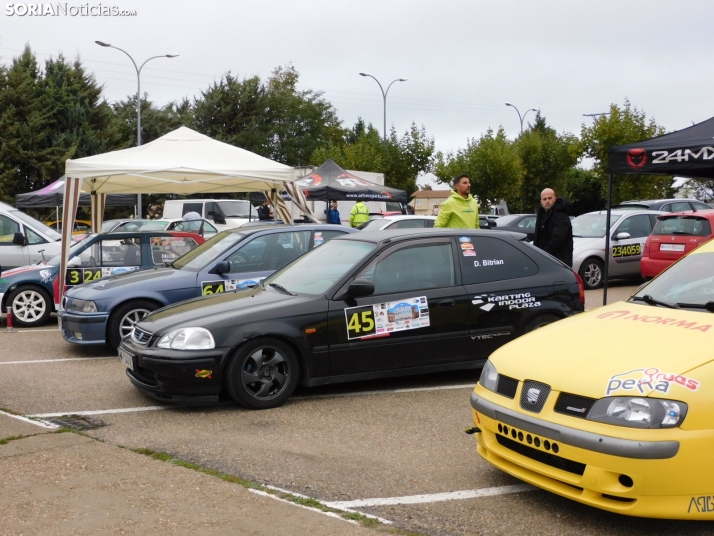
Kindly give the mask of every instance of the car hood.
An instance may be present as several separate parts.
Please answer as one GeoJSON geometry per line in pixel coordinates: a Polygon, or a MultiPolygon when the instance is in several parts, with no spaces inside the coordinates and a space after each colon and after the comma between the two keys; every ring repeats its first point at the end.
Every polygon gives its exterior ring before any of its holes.
{"type": "Polygon", "coordinates": [[[236,325],[250,321],[279,317],[285,309],[299,307],[302,302],[313,300],[315,296],[293,296],[282,294],[277,291],[257,288],[252,289],[196,298],[178,303],[159,310],[149,315],[138,324],[140,328],[153,333],[166,329],[181,327],[205,327],[210,328],[213,323],[225,323],[228,318],[232,324],[236,325]]]}
{"type": "Polygon", "coordinates": [[[41,264],[36,264],[19,267],[10,270],[6,270],[2,271],[1,276],[1,280],[4,280],[16,277],[24,274],[26,276],[30,272],[38,272],[43,270],[47,270],[49,274],[53,274],[57,272],[57,267],[48,265],[44,263],[39,263],[41,264]]]}
{"type": "Polygon", "coordinates": [[[137,284],[153,290],[178,289],[194,285],[196,280],[196,273],[191,271],[179,270],[172,268],[160,268],[133,272],[112,276],[78,286],[68,291],[67,295],[72,298],[89,299],[98,299],[97,292],[103,293],[101,297],[109,291],[122,292],[130,285],[135,288],[137,284]]]}
{"type": "Polygon", "coordinates": [[[573,247],[574,251],[581,249],[599,248],[604,250],[604,237],[573,237],[573,247]]]}
{"type": "Polygon", "coordinates": [[[619,302],[614,304],[559,321],[521,337],[496,351],[490,358],[499,373],[520,380],[534,380],[548,384],[554,390],[595,398],[607,396],[646,396],[650,393],[677,399],[689,391],[697,391],[701,382],[695,369],[713,360],[714,354],[708,351],[714,340],[714,313],[669,309],[626,302],[619,302]]]}

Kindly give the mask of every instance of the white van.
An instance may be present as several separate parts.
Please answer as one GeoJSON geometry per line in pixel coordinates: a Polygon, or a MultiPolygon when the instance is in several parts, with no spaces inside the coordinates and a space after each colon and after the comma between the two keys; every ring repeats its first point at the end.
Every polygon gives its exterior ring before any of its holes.
{"type": "Polygon", "coordinates": [[[189,212],[196,212],[204,218],[213,222],[219,231],[238,227],[246,222],[258,219],[257,211],[248,200],[212,199],[187,199],[183,200],[167,200],[164,204],[162,219],[179,219],[189,212]]]}
{"type": "Polygon", "coordinates": [[[35,219],[10,205],[0,202],[0,272],[5,270],[37,263],[43,260],[47,260],[61,253],[61,234],[35,219]]]}

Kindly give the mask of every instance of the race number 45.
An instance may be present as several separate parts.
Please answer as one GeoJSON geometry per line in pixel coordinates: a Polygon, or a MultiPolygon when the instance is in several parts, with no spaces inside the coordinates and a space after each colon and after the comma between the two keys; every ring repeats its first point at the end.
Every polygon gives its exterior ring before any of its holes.
{"type": "Polygon", "coordinates": [[[348,339],[353,339],[368,336],[376,333],[375,319],[374,314],[373,307],[371,306],[365,306],[349,308],[345,309],[348,339]]]}

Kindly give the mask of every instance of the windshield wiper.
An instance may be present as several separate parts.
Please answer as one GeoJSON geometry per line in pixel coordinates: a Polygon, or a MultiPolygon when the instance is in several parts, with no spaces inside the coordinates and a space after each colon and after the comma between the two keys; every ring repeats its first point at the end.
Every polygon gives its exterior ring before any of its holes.
{"type": "Polygon", "coordinates": [[[688,308],[705,309],[710,312],[714,312],[714,301],[709,301],[708,303],[702,304],[679,303],[676,305],[683,308],[688,308]]]}
{"type": "Polygon", "coordinates": [[[636,300],[643,301],[649,305],[663,306],[664,307],[678,309],[681,304],[677,304],[677,305],[657,300],[653,298],[648,294],[645,295],[632,297],[634,298],[631,299],[636,300]]]}
{"type": "Polygon", "coordinates": [[[269,286],[274,288],[288,295],[294,296],[297,295],[289,291],[282,286],[276,283],[270,283],[269,286]]]}

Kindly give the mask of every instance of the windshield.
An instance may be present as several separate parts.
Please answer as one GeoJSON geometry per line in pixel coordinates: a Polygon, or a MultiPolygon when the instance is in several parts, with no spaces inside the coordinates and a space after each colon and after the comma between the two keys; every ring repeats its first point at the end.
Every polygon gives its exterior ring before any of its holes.
{"type": "MultiPolygon", "coordinates": [[[[69,252],[69,259],[71,259],[88,247],[93,240],[95,235],[93,236],[87,236],[82,240],[71,245],[69,252]]],[[[59,266],[61,259],[62,255],[58,254],[51,258],[47,263],[48,265],[55,266],[59,266]]]]}
{"type": "Polygon", "coordinates": [[[250,203],[249,201],[220,201],[218,204],[225,217],[230,218],[249,218],[249,209],[252,217],[257,217],[257,213],[250,203]]]}
{"type": "Polygon", "coordinates": [[[385,225],[390,223],[383,218],[375,219],[367,222],[360,227],[361,230],[377,230],[381,229],[385,225]]]}
{"type": "Polygon", "coordinates": [[[19,210],[14,210],[10,213],[24,223],[45,235],[53,241],[61,241],[62,235],[55,230],[49,227],[43,223],[28,215],[19,210]]]}
{"type": "Polygon", "coordinates": [[[711,234],[711,226],[707,219],[694,216],[675,216],[658,219],[652,232],[653,235],[676,235],[699,236],[706,236],[711,234]]]}
{"type": "Polygon", "coordinates": [[[142,226],[152,222],[152,220],[140,219],[136,219],[122,223],[112,230],[115,232],[133,232],[142,229],[142,226]]]}
{"type": "Polygon", "coordinates": [[[290,292],[317,295],[324,293],[360,261],[378,246],[374,243],[338,239],[329,241],[303,255],[286,267],[264,281],[266,287],[273,283],[280,285],[290,292]]]}
{"type": "MultiPolygon", "coordinates": [[[[605,236],[606,214],[602,213],[603,214],[585,214],[577,217],[572,220],[572,232],[574,237],[596,238],[605,236]]],[[[611,227],[619,220],[621,216],[616,214],[611,214],[611,227]]]]}
{"type": "Polygon", "coordinates": [[[174,267],[180,269],[186,269],[192,271],[199,271],[236,244],[245,238],[244,234],[234,232],[229,230],[216,235],[209,240],[194,249],[173,262],[174,267]]]}
{"type": "Polygon", "coordinates": [[[507,216],[503,216],[495,220],[497,226],[507,226],[520,217],[519,215],[509,215],[507,216]]]}
{"type": "Polygon", "coordinates": [[[684,257],[635,294],[636,298],[648,295],[656,300],[672,304],[692,304],[703,305],[714,300],[714,272],[712,268],[714,261],[714,253],[695,253],[684,257]]]}

